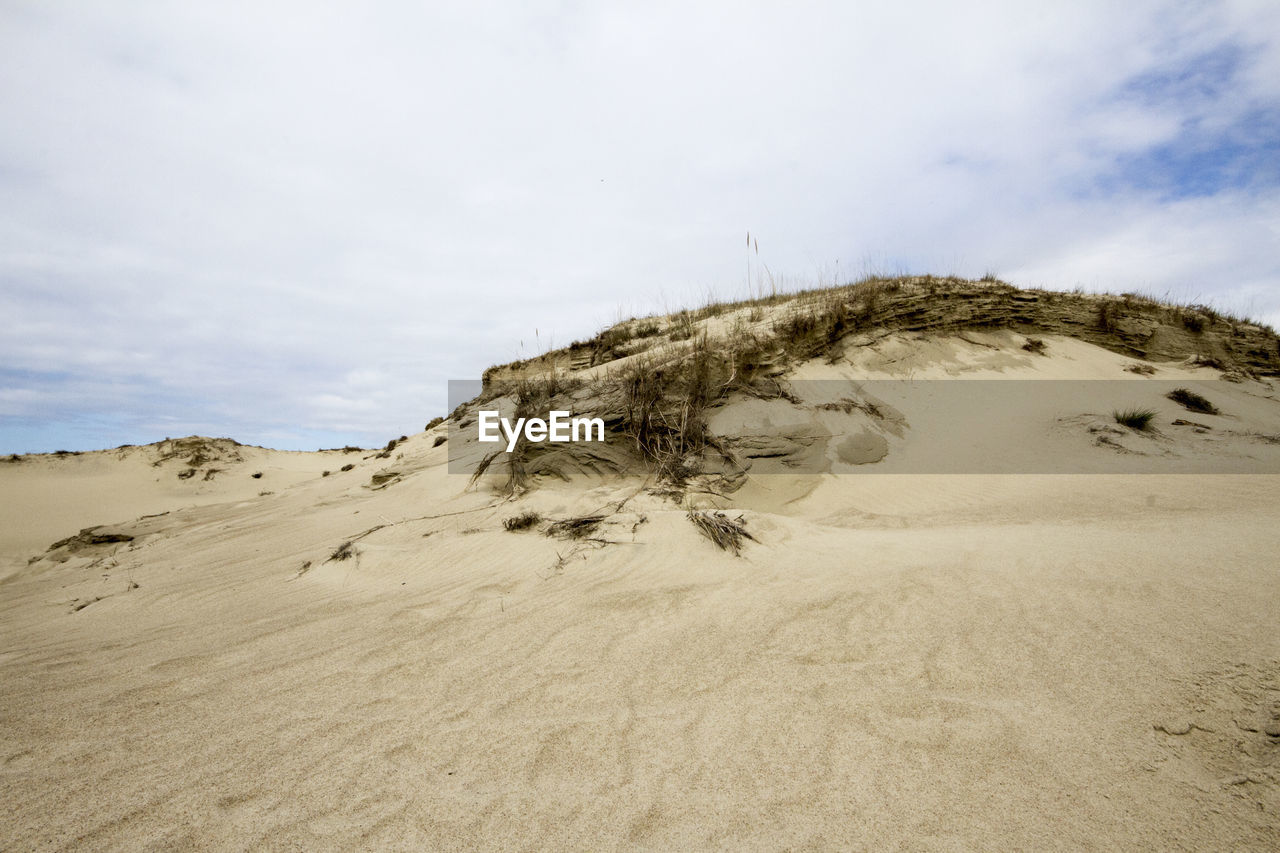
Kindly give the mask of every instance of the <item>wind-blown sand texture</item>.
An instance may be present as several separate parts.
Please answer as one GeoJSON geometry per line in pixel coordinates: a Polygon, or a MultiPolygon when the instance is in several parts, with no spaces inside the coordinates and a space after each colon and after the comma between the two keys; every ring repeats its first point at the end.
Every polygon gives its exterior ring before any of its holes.
{"type": "Polygon", "coordinates": [[[1136,358],[1073,336],[1044,334],[1045,353],[1028,352],[1015,331],[900,331],[788,368],[791,380],[965,377],[1129,379],[1132,390],[1070,419],[905,409],[879,419],[802,400],[783,418],[777,401],[738,396],[711,411],[710,425],[724,439],[751,435],[798,448],[791,474],[766,454],[726,498],[686,491],[680,500],[640,473],[550,472],[513,497],[448,470],[448,423],[400,442],[388,452],[294,454],[217,443],[197,467],[165,445],[0,463],[0,794],[0,849],[458,849],[1273,850],[1280,847],[1280,476],[1272,474],[841,474],[924,453],[947,422],[986,423],[1003,445],[1078,454],[1082,471],[1095,459],[1144,452],[1173,466],[1213,454],[1225,465],[1274,465],[1280,406],[1266,377],[1222,382],[1221,371],[1186,361],[1156,362],[1157,376],[1208,386],[1222,415],[1191,415],[1127,368],[1136,358]],[[752,534],[738,557],[719,549],[686,518],[688,506],[723,507],[752,534]],[[1155,407],[1158,436],[1088,432],[1124,400],[1155,407]],[[806,442],[813,425],[842,416],[861,431],[850,441],[806,442]],[[552,521],[599,515],[580,538],[545,536],[552,521]],[[543,520],[513,533],[502,522],[527,510],[543,520]],[[1171,426],[1179,418],[1203,423],[1206,433],[1171,426]]]}

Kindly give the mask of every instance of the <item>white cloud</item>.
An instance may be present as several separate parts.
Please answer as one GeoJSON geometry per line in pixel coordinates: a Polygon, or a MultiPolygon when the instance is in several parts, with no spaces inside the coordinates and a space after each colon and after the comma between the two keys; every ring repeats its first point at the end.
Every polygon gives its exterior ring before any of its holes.
{"type": "Polygon", "coordinates": [[[744,229],[753,229],[770,270],[793,279],[860,274],[865,265],[979,275],[991,269],[1024,282],[1181,292],[1273,318],[1278,314],[1275,185],[1248,186],[1172,201],[1124,172],[1123,159],[1178,142],[1188,125],[1229,127],[1251,111],[1280,111],[1277,9],[1273,3],[1005,4],[650,4],[630,8],[565,4],[372,4],[325,11],[312,5],[10,4],[0,16],[0,303],[11,331],[0,344],[7,384],[40,392],[19,426],[93,416],[82,441],[105,444],[142,437],[94,437],[101,416],[141,424],[165,414],[245,438],[345,433],[365,443],[413,429],[445,407],[445,381],[591,332],[618,317],[745,289],[744,229]],[[1225,68],[1233,75],[1226,93],[1191,96],[1174,81],[1179,70],[1225,68]],[[113,385],[112,401],[84,395],[90,378],[113,385]]]}

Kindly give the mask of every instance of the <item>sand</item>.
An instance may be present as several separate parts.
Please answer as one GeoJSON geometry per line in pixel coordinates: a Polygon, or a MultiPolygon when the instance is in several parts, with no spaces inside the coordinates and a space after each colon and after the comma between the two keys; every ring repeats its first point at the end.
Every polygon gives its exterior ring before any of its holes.
{"type": "MultiPolygon", "coordinates": [[[[457,849],[1274,850],[1280,847],[1280,581],[1280,476],[1272,474],[842,474],[831,465],[871,469],[928,449],[932,412],[902,410],[907,426],[824,446],[826,471],[756,475],[728,501],[755,537],[736,558],[700,535],[680,507],[634,478],[549,479],[515,502],[449,474],[442,427],[403,442],[389,454],[284,454],[257,449],[201,486],[147,449],[0,464],[0,684],[0,847],[7,849],[457,849]],[[528,509],[551,519],[603,513],[594,542],[503,530],[502,520],[528,509]],[[133,540],[44,550],[90,524],[133,540]],[[328,559],[350,541],[351,559],[328,559]]],[[[1011,339],[969,344],[955,337],[906,369],[975,378],[1125,378],[1126,359],[1078,340],[1051,339],[1046,357],[1022,353],[1011,339]]],[[[1217,459],[1273,459],[1244,433],[1280,422],[1262,384],[1220,383],[1239,425],[1215,429],[1217,459]]],[[[1120,452],[1046,418],[1021,420],[1019,441],[1090,459],[1120,452]]],[[[1167,425],[1180,411],[1170,402],[1159,413],[1171,465],[1210,453],[1167,425]]],[[[761,416],[760,400],[717,415],[739,425],[761,416]]],[[[830,379],[829,365],[815,361],[797,375],[830,379]]]]}

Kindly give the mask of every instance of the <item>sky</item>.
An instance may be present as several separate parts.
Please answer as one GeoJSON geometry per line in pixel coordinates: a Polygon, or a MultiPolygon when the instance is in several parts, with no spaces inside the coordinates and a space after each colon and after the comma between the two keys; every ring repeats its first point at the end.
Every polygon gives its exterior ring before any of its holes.
{"type": "Polygon", "coordinates": [[[588,337],[617,319],[750,295],[771,281],[784,288],[840,283],[871,273],[995,274],[1014,285],[1138,292],[1216,306],[1280,326],[1280,2],[1048,2],[624,3],[534,2],[190,3],[0,0],[0,453],[93,449],[199,433],[284,449],[382,444],[446,412],[447,381],[588,337]]]}

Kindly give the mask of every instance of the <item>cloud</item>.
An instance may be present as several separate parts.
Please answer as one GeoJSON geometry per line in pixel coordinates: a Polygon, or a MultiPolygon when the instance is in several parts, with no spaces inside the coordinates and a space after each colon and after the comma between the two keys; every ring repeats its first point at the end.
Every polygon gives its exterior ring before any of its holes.
{"type": "Polygon", "coordinates": [[[312,4],[134,5],[8,4],[0,18],[0,300],[9,332],[1,339],[0,449],[46,449],[51,437],[80,448],[151,439],[174,425],[282,446],[384,442],[445,410],[445,381],[582,336],[619,317],[746,291],[745,229],[761,242],[755,269],[795,283],[855,277],[867,269],[1004,274],[1019,283],[1181,293],[1273,319],[1280,313],[1276,149],[1280,119],[1280,14],[1273,3],[1147,3],[815,4],[652,4],[630,8],[562,3],[376,4],[321,10],[312,4]]]}

